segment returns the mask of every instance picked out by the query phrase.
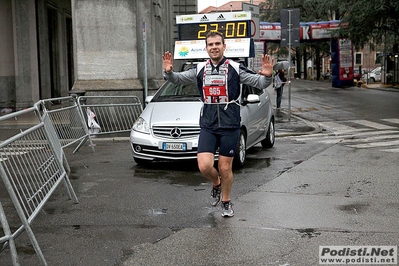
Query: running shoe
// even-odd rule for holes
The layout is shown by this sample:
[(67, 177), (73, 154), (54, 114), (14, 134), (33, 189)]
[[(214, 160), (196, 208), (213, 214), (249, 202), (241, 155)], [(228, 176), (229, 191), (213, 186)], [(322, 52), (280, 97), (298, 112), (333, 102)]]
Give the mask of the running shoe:
[(220, 184), (216, 187), (212, 187), (211, 195), (210, 200), (211, 205), (214, 206), (218, 206), (216, 205), (220, 202), (221, 196), (221, 184)]
[(222, 217), (233, 217), (234, 215), (234, 211), (232, 207), (233, 205), (234, 204), (230, 202), (232, 201), (225, 201), (227, 202), (222, 202), (221, 206), (222, 208), (222, 214), (221, 212)]

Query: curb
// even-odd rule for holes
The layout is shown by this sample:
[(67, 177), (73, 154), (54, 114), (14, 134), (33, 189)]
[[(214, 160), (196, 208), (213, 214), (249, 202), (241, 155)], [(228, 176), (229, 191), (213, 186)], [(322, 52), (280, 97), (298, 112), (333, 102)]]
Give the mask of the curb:
[[(303, 132), (291, 132), (293, 131), (287, 132), (276, 133), (276, 137), (284, 137), (295, 136), (308, 135), (315, 134), (319, 133), (323, 131), (323, 128), (318, 124), (311, 121), (305, 119), (297, 115), (295, 115), (291, 113), (291, 119), (292, 117), (295, 119), (302, 122), (303, 123), (307, 126), (311, 128), (313, 128), (314, 129), (309, 131)], [(282, 111), (281, 112), (283, 113), (288, 116), (288, 115), (286, 112)]]

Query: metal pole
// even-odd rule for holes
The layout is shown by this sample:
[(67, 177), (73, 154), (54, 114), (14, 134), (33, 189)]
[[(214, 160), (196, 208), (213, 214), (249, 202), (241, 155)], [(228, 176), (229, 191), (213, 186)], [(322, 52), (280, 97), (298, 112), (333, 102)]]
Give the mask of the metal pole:
[(288, 76), (289, 92), (288, 107), (288, 121), (291, 121), (291, 57), (292, 35), (292, 24), (291, 19), (292, 11), (294, 10), (288, 10), (288, 36), (289, 52), (288, 59), (289, 63)]
[(144, 109), (146, 105), (145, 100), (147, 96), (148, 89), (147, 80), (147, 51), (146, 32), (146, 24), (143, 20), (143, 26), (142, 24), (143, 30), (143, 44), (144, 62), (144, 82), (143, 101), (143, 109)]

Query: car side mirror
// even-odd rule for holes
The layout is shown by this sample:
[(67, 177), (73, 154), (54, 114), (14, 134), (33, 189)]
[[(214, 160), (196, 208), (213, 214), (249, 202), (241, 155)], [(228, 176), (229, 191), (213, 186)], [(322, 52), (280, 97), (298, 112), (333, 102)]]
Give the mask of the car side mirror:
[(145, 98), (145, 102), (146, 104), (150, 103), (153, 98), (153, 96), (148, 96)]
[(260, 102), (260, 98), (259, 95), (254, 94), (250, 94), (245, 98), (244, 99), (243, 105), (245, 105), (249, 103), (258, 103)]

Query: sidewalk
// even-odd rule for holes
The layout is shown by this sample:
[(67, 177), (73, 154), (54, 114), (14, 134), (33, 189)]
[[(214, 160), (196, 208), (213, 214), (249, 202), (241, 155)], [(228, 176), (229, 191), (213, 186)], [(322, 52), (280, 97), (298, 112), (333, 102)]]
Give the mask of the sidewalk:
[(293, 114), (289, 114), (285, 109), (281, 111), (275, 111), (275, 121), (276, 137), (282, 137), (298, 135), (313, 134), (320, 132), (322, 129), (316, 124), (310, 121), (308, 121), (300, 117)]
[[(276, 118), (275, 123), (276, 133), (276, 137), (282, 137), (296, 135), (301, 135), (319, 133), (322, 129), (318, 124), (308, 120), (306, 120), (294, 114), (289, 114), (288, 109), (286, 108), (282, 108), (281, 111), (275, 111), (275, 116)], [(305, 88), (309, 86), (314, 87), (328, 89), (332, 88), (331, 82), (311, 80), (296, 79), (292, 81), (292, 90)], [(360, 88), (369, 89), (380, 90), (394, 92), (399, 92), (399, 87), (395, 87), (390, 84), (373, 83), (367, 84), (363, 83)], [(273, 95), (272, 89), (269, 89), (269, 94)]]
[(369, 84), (364, 83), (360, 86), (363, 88), (370, 89), (375, 89), (389, 91), (399, 92), (399, 84), (395, 86), (394, 86), (390, 84), (373, 83), (369, 83)]

